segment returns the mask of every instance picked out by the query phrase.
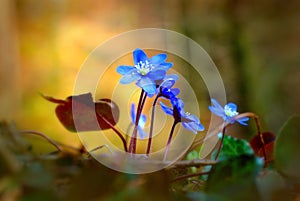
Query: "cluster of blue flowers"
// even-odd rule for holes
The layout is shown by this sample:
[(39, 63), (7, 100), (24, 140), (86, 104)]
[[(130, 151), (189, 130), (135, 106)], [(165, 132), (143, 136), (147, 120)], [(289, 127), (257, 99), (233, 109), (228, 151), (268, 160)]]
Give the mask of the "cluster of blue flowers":
[(166, 75), (167, 71), (174, 65), (170, 62), (166, 62), (167, 56), (166, 54), (159, 54), (152, 57), (148, 58), (144, 51), (140, 49), (136, 49), (133, 53), (134, 66), (128, 66), (124, 65), (118, 66), (117, 71), (119, 73), (123, 76), (120, 81), (121, 84), (128, 84), (136, 81), (136, 85), (141, 88), (150, 97), (157, 95), (157, 97), (162, 97), (169, 100), (172, 104), (172, 108), (168, 107), (161, 102), (160, 104), (164, 112), (169, 115), (173, 116), (176, 123), (182, 122), (183, 127), (197, 134), (198, 131), (203, 131), (204, 128), (200, 121), (196, 116), (184, 111), (184, 103), (182, 99), (178, 98), (180, 91), (178, 88), (173, 88), (174, 84), (178, 80), (178, 76), (176, 74)]
[[(128, 84), (133, 82), (142, 89), (141, 95), (137, 109), (135, 109), (135, 104), (131, 104), (131, 120), (135, 127), (131, 139), (129, 150), (130, 153), (135, 153), (137, 133), (139, 134), (142, 139), (148, 136), (148, 145), (146, 154), (149, 155), (151, 146), (154, 118), (155, 107), (158, 99), (163, 98), (169, 100), (171, 104), (171, 108), (160, 101), (160, 105), (163, 111), (167, 114), (172, 116), (174, 120), (165, 151), (164, 160), (166, 159), (169, 147), (175, 127), (180, 122), (184, 128), (191, 131), (196, 134), (200, 131), (204, 131), (204, 127), (200, 122), (199, 118), (189, 113), (184, 111), (184, 101), (177, 96), (180, 94), (180, 89), (174, 87), (174, 86), (179, 77), (175, 74), (167, 74), (167, 72), (173, 65), (171, 62), (166, 62), (167, 56), (166, 54), (158, 54), (150, 58), (148, 58), (144, 51), (140, 49), (133, 50), (133, 56), (134, 66), (121, 65), (117, 67), (117, 72), (123, 76), (120, 81), (121, 84)], [(239, 118), (235, 117), (239, 114), (237, 111), (237, 106), (233, 103), (229, 103), (222, 107), (215, 99), (211, 99), (212, 106), (209, 106), (210, 111), (216, 115), (222, 117), (225, 123), (233, 124), (235, 121), (243, 125), (247, 125), (248, 117)], [(144, 103), (147, 97), (152, 97), (156, 95), (155, 99), (153, 103), (151, 123), (149, 135), (143, 130), (146, 122), (146, 116), (142, 112)]]

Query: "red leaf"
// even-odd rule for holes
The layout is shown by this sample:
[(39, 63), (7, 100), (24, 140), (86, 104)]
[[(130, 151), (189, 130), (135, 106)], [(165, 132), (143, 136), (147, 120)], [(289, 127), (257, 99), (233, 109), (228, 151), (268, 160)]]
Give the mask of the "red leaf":
[(109, 99), (101, 99), (95, 102), (93, 100), (91, 93), (88, 93), (75, 96), (69, 96), (66, 100), (62, 100), (42, 95), (45, 99), (51, 102), (58, 104), (55, 111), (58, 118), (65, 128), (72, 132), (81, 131), (89, 131), (102, 130), (109, 129), (117, 123), (119, 116), (119, 109), (117, 105), (113, 101)]
[[(265, 145), (266, 156), (268, 161), (272, 161), (274, 158), (274, 144), (276, 136), (273, 133), (269, 132), (263, 132), (262, 134)], [(255, 153), (255, 155), (262, 157), (264, 156), (263, 151), (263, 144), (261, 141), (260, 135), (257, 134), (251, 139), (250, 144)]]

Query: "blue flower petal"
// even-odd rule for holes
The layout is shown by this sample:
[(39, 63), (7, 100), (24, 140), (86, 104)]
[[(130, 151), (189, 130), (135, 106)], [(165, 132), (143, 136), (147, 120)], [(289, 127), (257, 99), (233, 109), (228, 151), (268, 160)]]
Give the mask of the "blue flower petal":
[(166, 71), (172, 67), (173, 65), (174, 64), (170, 62), (166, 62), (166, 63), (159, 64), (159, 68), (160, 66), (162, 68)]
[(154, 93), (149, 94), (151, 93), (147, 93), (147, 95), (150, 99), (151, 98), (157, 93), (157, 91)]
[(159, 80), (164, 78), (166, 73), (164, 70), (153, 70), (149, 72), (146, 76), (150, 78), (152, 80)]
[(141, 139), (145, 139), (148, 135), (141, 127), (138, 127), (138, 132)]
[(191, 122), (188, 123), (194, 123), (189, 125), (194, 128), (194, 129), (198, 131), (202, 131), (204, 130), (204, 126), (200, 123), (200, 121), (197, 116), (193, 115), (187, 115), (185, 118)]
[(166, 88), (163, 88), (161, 92), (163, 96), (164, 97), (169, 98), (167, 99), (174, 98), (173, 94), (172, 94), (170, 89)]
[[(147, 135), (147, 134), (143, 129), (146, 123), (146, 115), (142, 114), (141, 114), (138, 125), (138, 132), (140, 136), (141, 139), (142, 137), (142, 139), (148, 136)], [(132, 124), (135, 125), (136, 117), (135, 104), (131, 104), (131, 107), (130, 112)]]
[(204, 131), (205, 130), (204, 126), (200, 123), (198, 125), (198, 129), (196, 130), (200, 131)]
[(144, 51), (138, 48), (134, 50), (133, 55), (134, 64), (137, 65), (140, 61), (145, 62), (147, 59), (148, 61), (148, 58)]
[(156, 85), (154, 81), (147, 77), (143, 77), (135, 84), (140, 87), (148, 94), (152, 95), (156, 93)]
[(133, 103), (132, 102), (130, 111), (131, 119), (132, 123), (135, 124), (135, 123), (136, 119), (135, 121), (136, 117), (135, 104)]
[(142, 77), (141, 76), (136, 70), (137, 69), (134, 69), (132, 70), (122, 77), (120, 81), (121, 84), (128, 84), (136, 80), (138, 80)]
[(249, 119), (249, 117), (241, 117), (243, 118), (239, 118), (238, 120), (243, 121), (248, 121)]
[(249, 118), (248, 117), (244, 117), (244, 118), (237, 119), (236, 121), (242, 125), (246, 126), (249, 125), (245, 122), (249, 120)]
[(215, 107), (219, 110), (224, 110), (224, 109), (216, 100), (212, 98), (211, 101), (214, 106)]
[(210, 106), (208, 107), (210, 111), (216, 115), (222, 117), (225, 121), (226, 115), (224, 109), (215, 99), (211, 99), (211, 101), (213, 105), (214, 106)]
[(190, 122), (200, 122), (200, 120), (198, 119), (199, 118), (194, 115), (186, 115), (184, 116), (185, 120), (183, 121)]
[(144, 128), (146, 123), (146, 119), (147, 119), (146, 115), (142, 114), (140, 117), (138, 125), (142, 128)]
[(209, 110), (216, 115), (222, 117), (226, 116), (224, 110), (220, 110), (217, 108), (213, 106), (208, 106)]
[(172, 94), (175, 96), (176, 96), (180, 93), (180, 89), (176, 88), (172, 88), (174, 89), (171, 89)]
[(143, 139), (147, 137), (148, 136), (147, 133), (143, 130), (145, 126), (146, 122), (146, 115), (142, 114), (140, 117), (138, 125), (138, 131), (141, 139)]
[(176, 82), (178, 79), (178, 75), (176, 74), (168, 74), (170, 75), (166, 75), (164, 79), (165, 80), (174, 80)]
[(188, 122), (182, 122), (183, 127), (186, 128), (186, 129), (191, 131), (195, 134), (197, 134), (198, 131), (203, 131), (204, 129), (204, 127), (199, 123), (195, 122), (191, 122), (187, 123)]
[(178, 98), (173, 98), (172, 100), (171, 98), (171, 102), (174, 108), (175, 106), (179, 112), (181, 116), (184, 116), (185, 114), (183, 107), (184, 109), (184, 101), (183, 103), (182, 99)]
[(237, 105), (233, 103), (229, 103), (228, 102), (227, 107), (231, 108), (232, 111), (237, 111)]
[(161, 92), (162, 96), (163, 95), (162, 97), (169, 99), (175, 99), (176, 97), (180, 92), (181, 91), (177, 88), (172, 89), (164, 88), (163, 89)]
[(128, 73), (132, 70), (136, 68), (135, 67), (122, 65), (120, 66), (118, 66), (116, 71), (122, 75), (124, 75)]
[(175, 98), (171, 99), (171, 101), (172, 105), (177, 107), (180, 108), (184, 108), (184, 103), (182, 99), (178, 98)]
[(160, 103), (161, 107), (164, 112), (169, 115), (173, 116), (173, 110), (172, 109), (168, 107), (164, 104), (161, 102)]
[(186, 129), (191, 131), (195, 133), (196, 134), (197, 133), (190, 125), (190, 123), (184, 122), (182, 122), (182, 126)]
[(160, 86), (164, 88), (169, 88), (173, 87), (173, 86), (178, 79), (178, 76), (176, 74), (172, 74), (170, 75), (166, 75), (163, 80), (163, 81)]
[(165, 80), (167, 81), (163, 81), (163, 82), (160, 86), (163, 88), (171, 88), (175, 83), (175, 81), (173, 80)]
[(187, 115), (183, 118), (185, 118), (184, 121), (185, 122), (190, 123), (188, 122), (192, 122), (196, 124), (197, 126), (197, 130), (200, 129), (201, 131), (204, 130), (204, 126), (200, 123), (200, 121), (198, 117), (194, 115)]
[(154, 56), (150, 59), (150, 63), (155, 64), (153, 65), (164, 63), (167, 57), (167, 55), (165, 54), (158, 54)]

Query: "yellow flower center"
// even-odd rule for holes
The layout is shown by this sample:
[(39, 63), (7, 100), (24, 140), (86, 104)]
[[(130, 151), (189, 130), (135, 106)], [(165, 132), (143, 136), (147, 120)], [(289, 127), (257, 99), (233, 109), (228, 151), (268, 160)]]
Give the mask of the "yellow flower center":
[(146, 60), (145, 62), (140, 61), (137, 65), (135, 65), (136, 68), (138, 73), (144, 76), (145, 75), (149, 73), (153, 68), (153, 66), (149, 63), (150, 62)]

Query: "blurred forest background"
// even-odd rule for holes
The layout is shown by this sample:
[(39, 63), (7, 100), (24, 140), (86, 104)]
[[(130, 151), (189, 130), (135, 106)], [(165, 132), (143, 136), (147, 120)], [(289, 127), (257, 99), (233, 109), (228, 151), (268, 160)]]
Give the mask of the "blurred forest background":
[(69, 134), (58, 121), (54, 113), (55, 105), (48, 102), (39, 96), (39, 92), (63, 99), (72, 94), (77, 73), (88, 54), (99, 44), (116, 35), (129, 30), (148, 27), (164, 28), (176, 31), (190, 37), (203, 47), (211, 57), (218, 68), (224, 81), (227, 93), (227, 100), (236, 102), (239, 106), (241, 111), (254, 111), (261, 117), (264, 129), (276, 133), (283, 123), (291, 114), (300, 113), (300, 47), (300, 2), (295, 0), (288, 1), (274, 0), (255, 0), (251, 1), (223, 0), (214, 1), (194, 0), (133, 0), (129, 1), (117, 0), (104, 1), (98, 0), (81, 1), (77, 0), (0, 0), (0, 119), (11, 120), (15, 121), (19, 129), (38, 130), (57, 140), (79, 145), (78, 136)]

